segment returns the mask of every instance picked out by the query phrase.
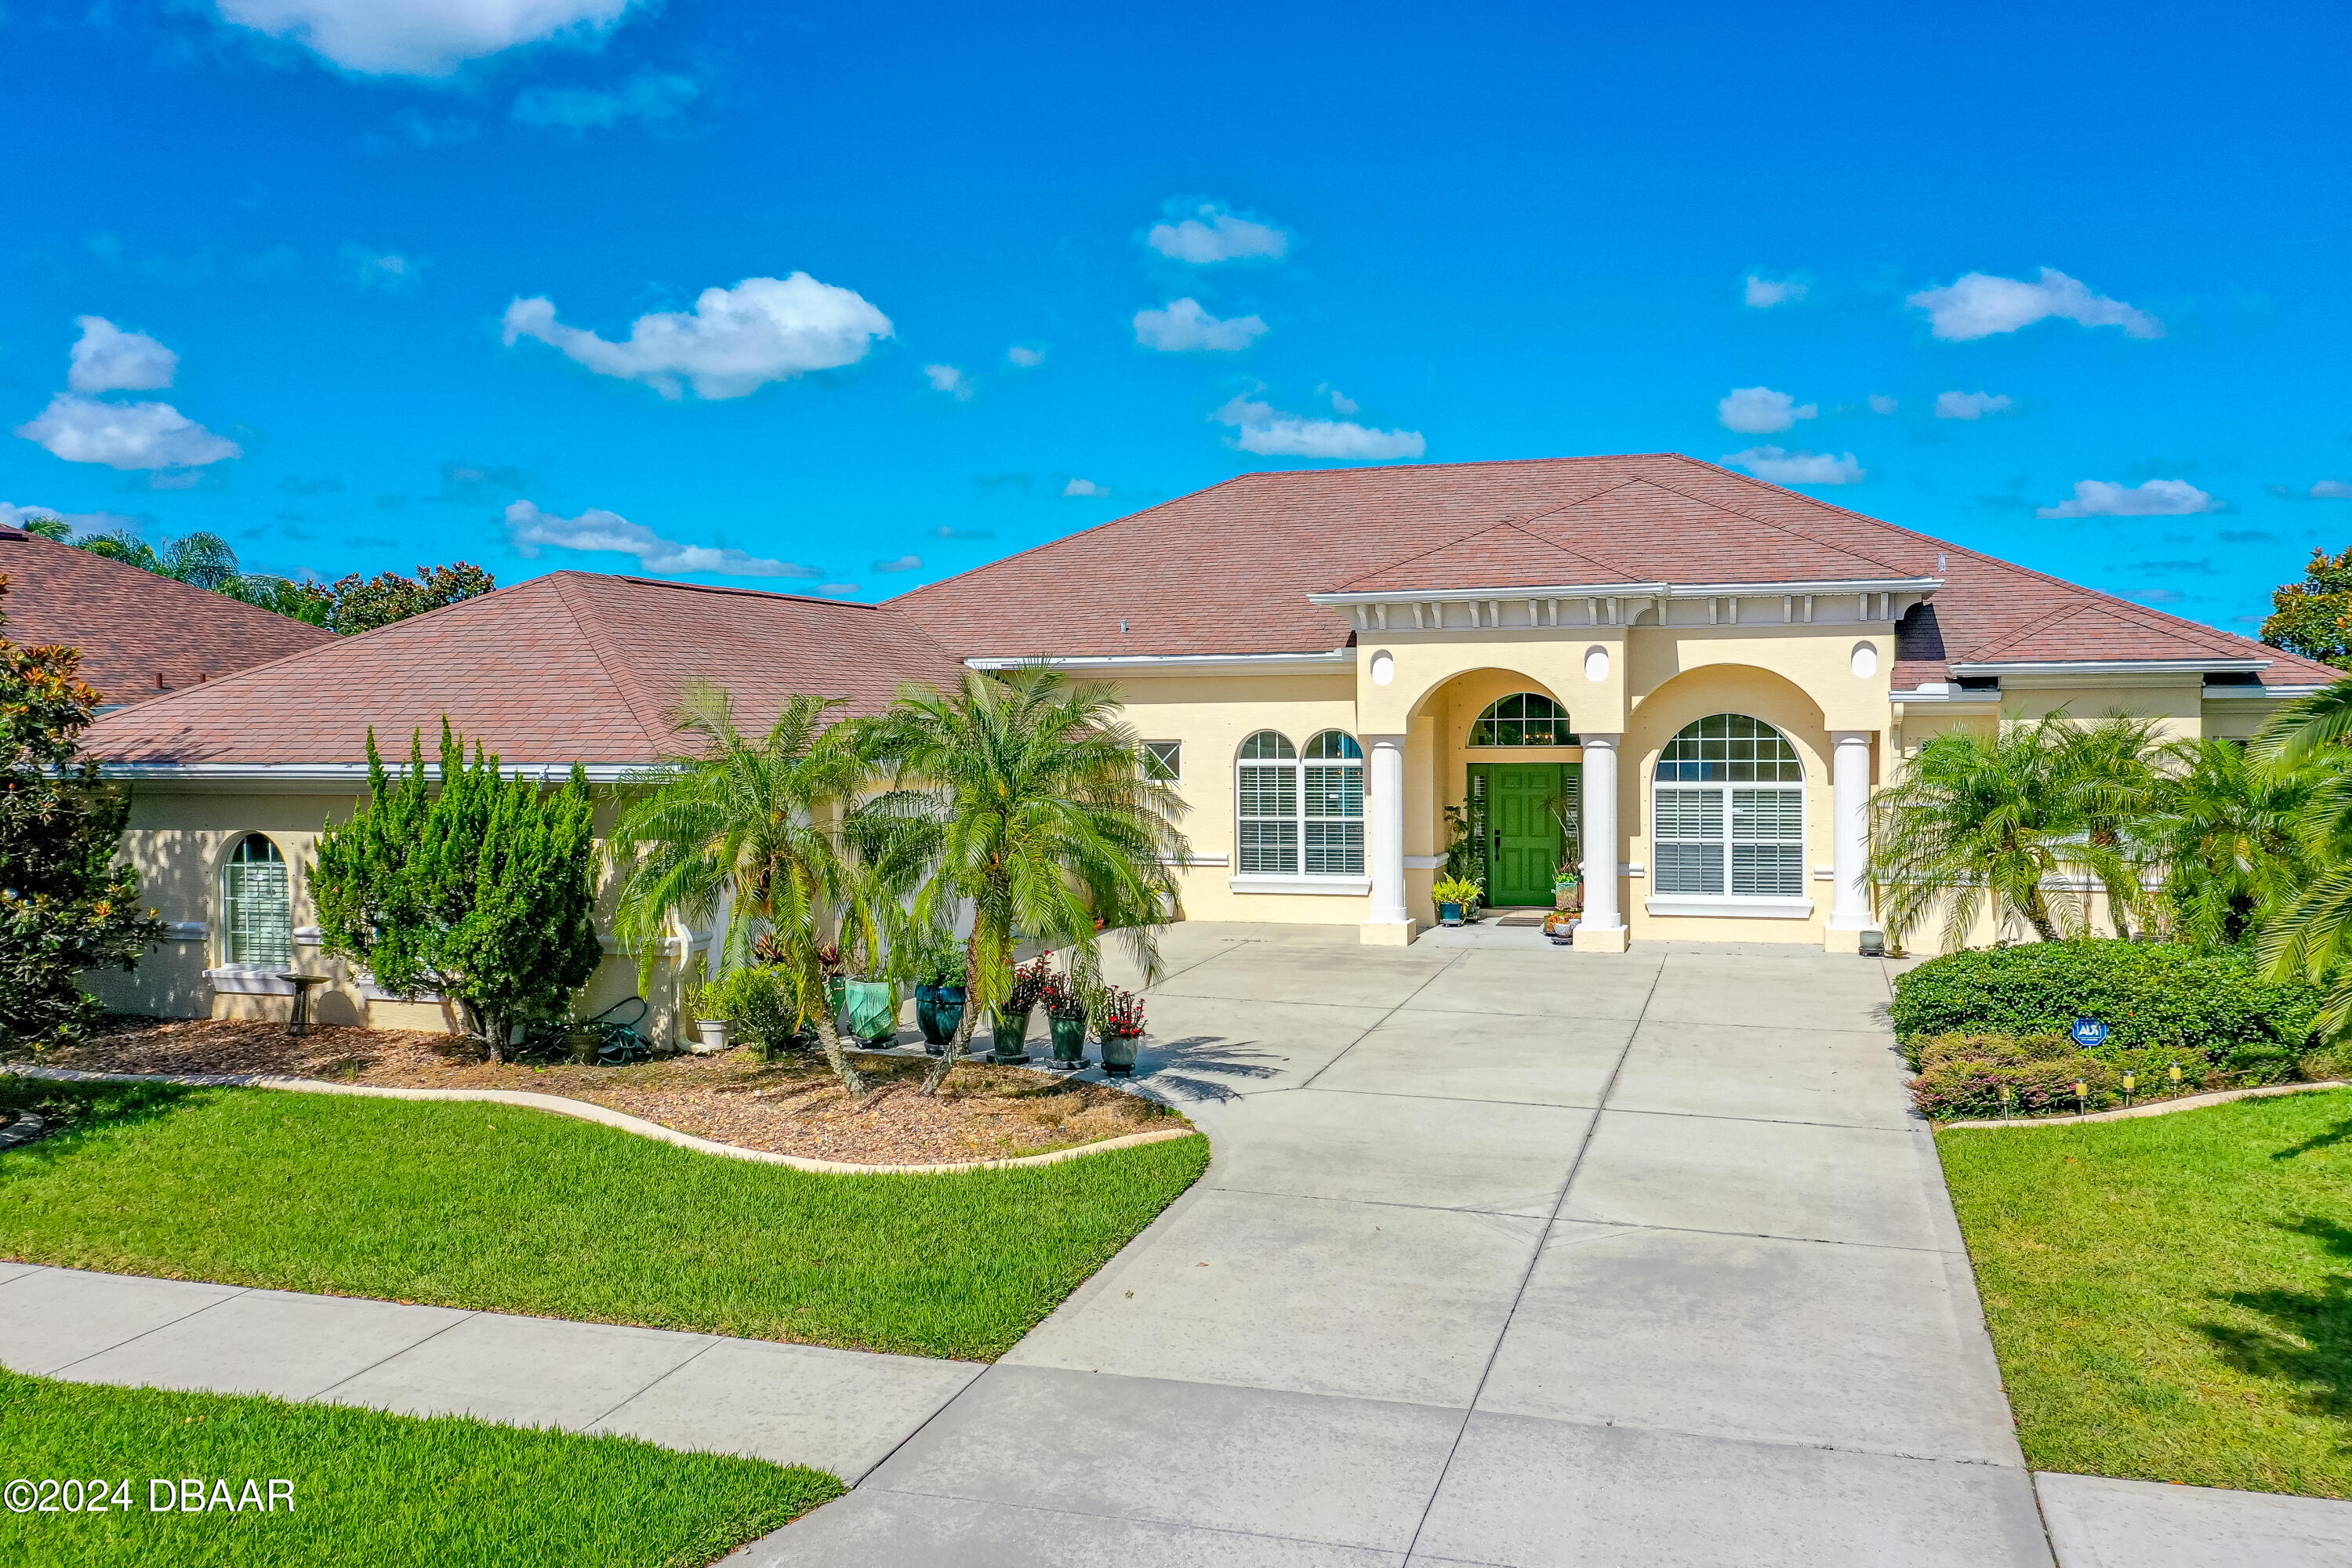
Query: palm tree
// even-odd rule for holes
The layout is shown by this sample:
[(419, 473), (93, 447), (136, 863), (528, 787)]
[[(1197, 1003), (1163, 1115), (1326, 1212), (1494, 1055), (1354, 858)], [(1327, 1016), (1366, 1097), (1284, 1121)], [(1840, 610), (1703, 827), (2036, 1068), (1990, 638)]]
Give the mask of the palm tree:
[(2275, 784), (2306, 774), (2309, 794), (2301, 812), (2299, 837), (2309, 879), (2294, 900), (2278, 912), (2262, 931), (2257, 952), (2273, 981), (2302, 977), (2328, 984), (2327, 997), (2316, 1022), (2323, 1037), (2334, 1040), (2352, 1028), (2352, 759), (2345, 743), (2352, 735), (2352, 679), (2346, 679), (2283, 708), (2248, 747), (2248, 758)]
[(2294, 900), (2310, 870), (2303, 830), (2321, 774), (2313, 765), (2271, 768), (2251, 762), (2245, 745), (2237, 740), (2210, 738), (2176, 743), (2168, 749), (2175, 766), (2162, 784), (2151, 828), (2169, 873), (2165, 893), (2181, 936), (2205, 946), (2236, 944)]
[(930, 872), (914, 903), (915, 919), (934, 930), (950, 925), (960, 906), (970, 909), (967, 1003), (955, 1037), (924, 1079), (923, 1092), (934, 1093), (967, 1048), (980, 1013), (1001, 1004), (1010, 992), (1016, 944), (1023, 936), (1069, 943), (1071, 969), (1084, 990), (1100, 987), (1098, 925), (1118, 931), (1148, 984), (1160, 975), (1155, 933), (1178, 894), (1171, 868), (1189, 853), (1176, 821), (1183, 807), (1172, 789), (1147, 775), (1139, 738), (1118, 717), (1118, 694), (1108, 686), (1076, 686), (1059, 671), (1034, 666), (999, 676), (971, 672), (953, 695), (910, 685), (871, 723), (868, 753), (890, 771), (893, 787), (866, 806), (865, 815), (892, 825), (902, 847)]
[(2070, 761), (2070, 748), (2080, 729), (2053, 715), (2035, 723), (2005, 723), (1995, 732), (1946, 731), (1922, 744), (1899, 781), (1875, 798), (1872, 872), (1882, 919), (1896, 942), (1943, 906), (1946, 947), (1959, 948), (1980, 910), (1995, 920), (2020, 918), (2044, 942), (2080, 932), (2085, 924), (2082, 900), (2070, 888), (2044, 886), (2049, 879), (2088, 871), (2111, 886), (2132, 876), (2119, 853), (2089, 843), (2090, 816)]
[(623, 813), (612, 834), (609, 850), (622, 877), (615, 927), (622, 942), (636, 946), (646, 980), (674, 915), (698, 926), (727, 913), (718, 960), (721, 972), (750, 964), (755, 944), (778, 956), (799, 1014), (813, 1023), (826, 1061), (853, 1097), (864, 1093), (863, 1079), (843, 1051), (819, 949), (845, 930), (871, 942), (871, 924), (858, 868), (843, 839), (842, 820), (872, 775), (858, 755), (852, 729), (826, 718), (842, 700), (796, 695), (787, 702), (766, 734), (755, 741), (739, 731), (728, 692), (698, 681), (688, 687), (674, 722), (700, 746), (632, 781), (653, 787)]
[(2167, 782), (2162, 764), (2169, 758), (2157, 733), (2157, 721), (2115, 713), (2094, 724), (2084, 726), (2059, 713), (2045, 721), (2058, 747), (2063, 788), (2081, 815), (2084, 839), (2091, 852), (2085, 858), (2107, 893), (2109, 912), (2118, 938), (2129, 939), (2133, 919), (2149, 902), (2147, 872), (2157, 865), (2159, 854), (2147, 831)]

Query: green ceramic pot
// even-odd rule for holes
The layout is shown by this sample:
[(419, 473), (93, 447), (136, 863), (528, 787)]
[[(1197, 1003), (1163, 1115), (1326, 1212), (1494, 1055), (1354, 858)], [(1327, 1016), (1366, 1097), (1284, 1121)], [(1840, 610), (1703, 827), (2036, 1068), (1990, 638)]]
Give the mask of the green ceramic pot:
[(966, 1001), (965, 988), (961, 986), (943, 986), (925, 984), (916, 986), (916, 1016), (918, 1026), (931, 1054), (941, 1054), (941, 1049), (953, 1036), (960, 1026)]
[(873, 1045), (895, 1041), (897, 1034), (897, 1005), (893, 987), (887, 982), (850, 980), (843, 983), (842, 1015), (846, 1033), (862, 1042)]
[(1029, 1059), (1024, 1047), (1030, 1017), (1030, 1012), (1025, 1010), (1017, 1016), (1009, 1017), (1001, 1011), (994, 1012), (992, 1021), (993, 1053), (992, 1060), (1006, 1064), (1026, 1063)]
[(1087, 1021), (1084, 1014), (1074, 1017), (1048, 1016), (1054, 1064), (1057, 1067), (1075, 1070), (1085, 1066), (1085, 1044)]

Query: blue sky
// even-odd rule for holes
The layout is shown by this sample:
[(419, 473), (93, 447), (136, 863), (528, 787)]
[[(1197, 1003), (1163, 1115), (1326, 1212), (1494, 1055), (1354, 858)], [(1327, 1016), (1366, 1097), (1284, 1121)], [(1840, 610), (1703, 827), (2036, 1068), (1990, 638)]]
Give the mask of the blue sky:
[(11, 1), (0, 16), (0, 66), (12, 126), (1, 151), (0, 500), (163, 537), (218, 531), (252, 567), (330, 576), (467, 557), (511, 580), (572, 564), (877, 598), (1254, 468), (1671, 450), (1738, 462), (1832, 500), (2239, 631), (2316, 545), (2352, 545), (2352, 208), (2342, 74), (2352, 23), (2341, 7), (1501, 6), (782, 8), (684, 0), (218, 0), (218, 5)]

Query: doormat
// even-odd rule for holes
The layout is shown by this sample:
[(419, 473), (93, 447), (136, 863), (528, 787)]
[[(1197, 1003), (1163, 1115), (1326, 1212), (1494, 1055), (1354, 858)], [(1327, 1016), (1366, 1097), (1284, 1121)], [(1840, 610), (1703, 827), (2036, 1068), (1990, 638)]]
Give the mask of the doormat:
[(1547, 911), (1504, 914), (1496, 921), (1498, 926), (1507, 928), (1541, 928), (1548, 917)]

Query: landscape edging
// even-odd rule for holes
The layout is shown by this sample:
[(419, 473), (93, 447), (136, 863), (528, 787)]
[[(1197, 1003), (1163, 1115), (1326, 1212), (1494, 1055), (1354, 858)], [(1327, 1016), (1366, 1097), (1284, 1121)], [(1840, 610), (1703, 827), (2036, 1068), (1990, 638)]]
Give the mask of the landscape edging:
[(1192, 1127), (1155, 1130), (1038, 1154), (938, 1164), (888, 1164), (828, 1161), (753, 1149), (698, 1138), (593, 1102), (529, 1091), (481, 1089), (441, 1089), (341, 1084), (264, 1074), (150, 1074), (100, 1073), (0, 1062), (0, 1074), (54, 1080), (166, 1083), (193, 1087), (231, 1087), (421, 1100), (454, 1100), (509, 1104), (569, 1116), (708, 1154), (788, 1167), (808, 1173), (829, 1174), (944, 1174), (1036, 1166), (1197, 1134)]
[(2070, 1116), (1957, 1121), (1937, 1124), (1937, 1131), (2053, 1126), (2113, 1121), (2200, 1109), (2242, 1100), (2344, 1088), (2347, 1080), (2320, 1081), (2220, 1090), (2099, 1112)]

